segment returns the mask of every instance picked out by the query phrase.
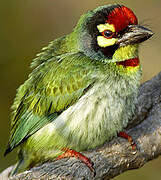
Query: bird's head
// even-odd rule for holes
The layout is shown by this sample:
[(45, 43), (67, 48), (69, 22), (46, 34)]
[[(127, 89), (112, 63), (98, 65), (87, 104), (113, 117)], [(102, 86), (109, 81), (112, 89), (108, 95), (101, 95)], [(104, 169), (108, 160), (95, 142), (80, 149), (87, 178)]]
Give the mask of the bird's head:
[[(138, 45), (142, 42), (150, 38), (153, 34), (153, 32), (146, 28), (142, 26), (138, 25), (138, 21), (135, 15), (132, 10), (122, 5), (115, 4), (113, 5), (108, 5), (99, 7), (94, 10), (89, 12), (81, 17), (77, 25), (74, 30), (74, 33), (77, 34), (77, 39), (79, 46), (79, 48), (84, 54), (93, 59), (102, 61), (107, 62), (119, 62), (121, 63), (126, 60), (134, 59), (138, 62)], [(133, 61), (131, 63), (133, 64), (138, 63)], [(126, 62), (129, 63), (131, 62)]]

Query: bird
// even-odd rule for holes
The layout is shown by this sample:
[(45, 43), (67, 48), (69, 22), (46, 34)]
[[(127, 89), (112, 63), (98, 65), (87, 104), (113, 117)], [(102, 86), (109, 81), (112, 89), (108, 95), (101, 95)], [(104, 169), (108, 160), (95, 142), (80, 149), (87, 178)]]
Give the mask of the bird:
[(26, 81), (18, 89), (12, 108), (11, 126), (9, 142), (4, 155), (7, 154), (17, 147), (18, 151), (18, 162), (12, 174), (16, 174), (29, 169), (36, 165), (41, 164), (49, 160), (54, 160), (66, 157), (74, 156), (82, 158), (86, 164), (90, 163), (89, 159), (84, 156), (80, 152), (96, 148), (109, 141), (125, 128), (134, 114), (137, 102), (137, 96), (142, 74), (142, 69), (139, 58), (139, 45), (154, 34), (151, 30), (139, 24), (136, 16), (132, 10), (124, 5), (116, 4), (108, 4), (89, 11), (81, 16), (78, 22), (71, 33), (54, 40), (38, 54), (31, 64), (33, 70)]

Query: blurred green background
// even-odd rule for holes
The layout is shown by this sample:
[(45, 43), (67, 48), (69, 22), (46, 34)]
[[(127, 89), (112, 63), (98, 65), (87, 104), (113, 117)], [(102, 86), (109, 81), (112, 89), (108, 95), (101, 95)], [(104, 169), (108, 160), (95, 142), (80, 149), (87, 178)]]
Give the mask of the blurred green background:
[[(71, 32), (79, 17), (89, 9), (93, 9), (100, 5), (111, 3), (120, 3), (128, 6), (135, 12), (139, 20), (140, 24), (145, 25), (152, 29), (155, 33), (154, 37), (149, 41), (145, 42), (140, 48), (140, 57), (143, 67), (143, 77), (142, 82), (146, 81), (156, 74), (161, 70), (161, 57), (160, 59), (161, 49), (161, 0), (129, 0), (123, 1), (101, 0), (83, 0), (79, 1), (73, 0), (24, 0), (4, 1), (0, 0), (0, 5), (0, 118), (0, 172), (4, 169), (15, 162), (14, 152), (4, 158), (3, 154), (9, 137), (10, 109), (14, 97), (16, 93), (16, 89), (24, 82), (31, 70), (29, 66), (36, 53), (40, 52), (40, 49), (48, 44), (48, 42), (58, 37)], [(139, 170), (131, 171), (127, 172), (120, 176), (115, 178), (115, 180), (128, 179), (134, 179), (155, 180), (161, 179), (161, 157), (149, 163)]]

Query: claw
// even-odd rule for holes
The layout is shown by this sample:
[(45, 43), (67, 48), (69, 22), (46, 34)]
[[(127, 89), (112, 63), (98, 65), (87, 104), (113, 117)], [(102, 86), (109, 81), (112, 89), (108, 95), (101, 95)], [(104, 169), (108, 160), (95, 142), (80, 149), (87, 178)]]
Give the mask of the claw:
[(132, 150), (136, 150), (136, 148), (137, 150), (136, 145), (131, 136), (126, 133), (122, 131), (118, 133), (118, 136), (123, 138), (127, 139), (130, 144), (132, 148)]
[(96, 172), (93, 166), (94, 164), (91, 160), (79, 152), (76, 151), (68, 148), (64, 148), (61, 150), (65, 152), (64, 153), (60, 155), (55, 159), (58, 160), (59, 160), (63, 158), (75, 157), (76, 158), (83, 162), (94, 174), (95, 177), (96, 173)]

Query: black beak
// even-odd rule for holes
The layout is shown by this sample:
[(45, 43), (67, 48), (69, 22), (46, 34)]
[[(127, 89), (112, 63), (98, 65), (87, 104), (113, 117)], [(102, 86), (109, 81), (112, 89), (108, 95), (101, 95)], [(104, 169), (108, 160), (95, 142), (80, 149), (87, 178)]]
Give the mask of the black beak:
[(136, 25), (129, 25), (127, 31), (123, 34), (121, 38), (117, 40), (119, 41), (116, 43), (120, 46), (125, 46), (131, 44), (137, 44), (142, 42), (150, 38), (154, 33), (150, 30), (142, 26)]

